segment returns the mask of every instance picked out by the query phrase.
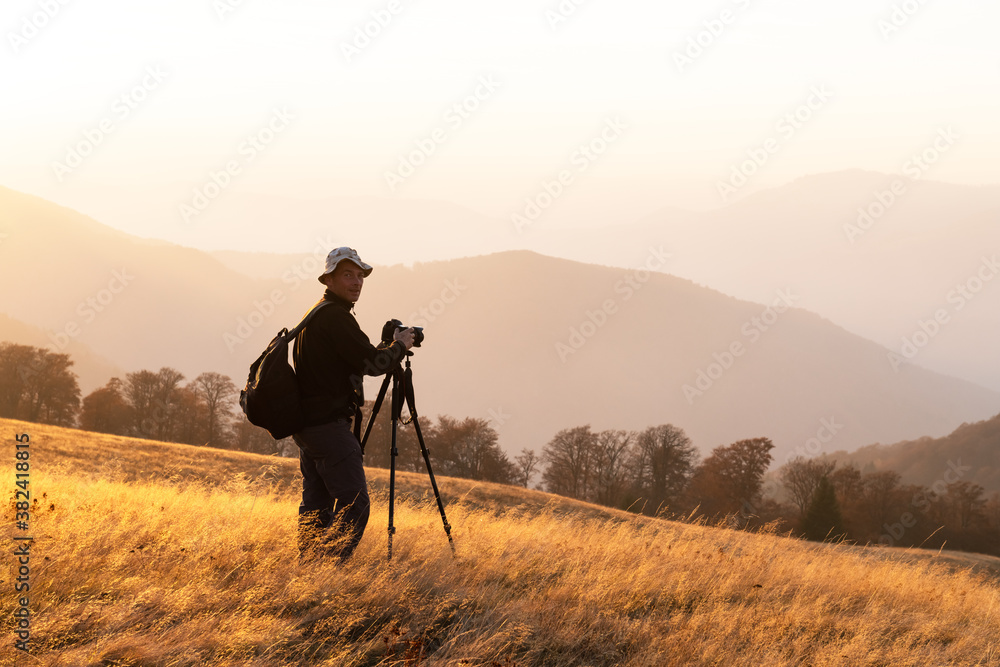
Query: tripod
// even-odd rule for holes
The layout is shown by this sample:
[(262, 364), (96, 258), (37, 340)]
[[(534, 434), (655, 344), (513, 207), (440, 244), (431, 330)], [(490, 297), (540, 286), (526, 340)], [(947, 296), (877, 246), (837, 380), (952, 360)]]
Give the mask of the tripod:
[(455, 548), (451, 533), (451, 527), (447, 519), (442, 499), (433, 473), (428, 451), (422, 435), (415, 406), (410, 359), (412, 353), (408, 351), (405, 358), (405, 371), (398, 363), (391, 373), (386, 374), (375, 402), (361, 442), (362, 454), (391, 381), (392, 385), (390, 471), (388, 525), (388, 561), (392, 558), (393, 537), (395, 532), (394, 513), (396, 457), (398, 456), (397, 441), (397, 426), (401, 419), (402, 406), (405, 398), (410, 417), (404, 424), (413, 423), (420, 448), (436, 499), (438, 508), (453, 556), (455, 555)]

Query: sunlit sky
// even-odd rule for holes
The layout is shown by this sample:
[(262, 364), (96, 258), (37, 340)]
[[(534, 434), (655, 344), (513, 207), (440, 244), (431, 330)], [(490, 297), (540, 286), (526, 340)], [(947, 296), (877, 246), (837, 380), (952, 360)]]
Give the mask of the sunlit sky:
[[(809, 174), (856, 168), (895, 173), (911, 155), (931, 145), (939, 129), (951, 126), (960, 140), (933, 170), (933, 179), (968, 184), (1000, 183), (1000, 41), (996, 40), (1000, 3), (978, 1), (848, 0), (832, 4), (774, 0), (674, 3), (631, 0), (510, 1), (491, 4), (438, 0), (349, 3), (263, 0), (202, 0), (73, 2), (8, 0), (0, 11), (3, 44), (0, 48), (0, 184), (68, 205), (136, 235), (176, 238), (169, 228), (148, 222), (177, 205), (232, 160), (241, 167), (221, 196), (261, 193), (309, 198), (368, 196), (453, 202), (486, 216), (507, 217), (563, 169), (574, 169), (579, 147), (597, 139), (610, 121), (621, 128), (562, 198), (557, 224), (595, 224), (586, 213), (618, 211), (623, 222), (667, 206), (702, 209), (724, 206), (717, 187), (751, 152), (773, 138), (778, 146), (734, 198)], [(427, 141), (435, 148), (392, 189), (385, 175)], [(88, 137), (101, 137), (77, 166), (60, 174), (54, 165)], [(245, 141), (270, 126), (281, 128), (248, 162)], [(783, 117), (798, 110), (802, 119), (790, 136), (779, 129)], [(242, 245), (270, 246), (266, 233)], [(188, 235), (189, 244), (209, 246), (214, 242)], [(470, 110), (459, 116), (453, 107), (464, 102)], [(117, 208), (108, 198), (132, 203)]]

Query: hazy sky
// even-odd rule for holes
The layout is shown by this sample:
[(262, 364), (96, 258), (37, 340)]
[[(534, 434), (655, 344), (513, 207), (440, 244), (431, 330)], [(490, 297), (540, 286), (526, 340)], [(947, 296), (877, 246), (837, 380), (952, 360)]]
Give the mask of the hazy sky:
[[(1000, 4), (981, 0), (848, 0), (836, 3), (734, 0), (675, 3), (632, 0), (511, 1), (489, 5), (453, 0), (384, 0), (360, 3), (259, 0), (94, 1), (8, 0), (0, 11), (4, 39), (0, 52), (0, 185), (47, 197), (135, 234), (212, 244), (145, 221), (169, 217), (181, 228), (180, 205), (194, 206), (215, 172), (219, 198), (251, 193), (304, 197), (363, 196), (450, 201), (489, 216), (508, 218), (566, 173), (555, 225), (625, 222), (665, 206), (710, 208), (802, 175), (853, 168), (899, 173), (910, 156), (932, 145), (941, 128), (949, 128), (959, 139), (933, 171), (936, 180), (975, 184), (1000, 182), (1000, 54), (996, 37)], [(724, 200), (718, 185), (755, 154), (759, 164), (730, 198)], [(268, 234), (251, 231), (249, 244), (269, 248)]]

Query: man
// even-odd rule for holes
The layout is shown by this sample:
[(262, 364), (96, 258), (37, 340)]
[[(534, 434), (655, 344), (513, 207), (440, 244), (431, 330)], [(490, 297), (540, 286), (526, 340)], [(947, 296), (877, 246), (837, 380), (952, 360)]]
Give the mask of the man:
[(368, 521), (370, 506), (360, 444), (351, 429), (351, 419), (363, 401), (362, 380), (364, 375), (381, 375), (397, 366), (414, 343), (413, 329), (396, 332), (392, 344), (375, 347), (361, 330), (351, 311), (360, 296), (364, 280), (374, 269), (362, 261), (354, 249), (342, 247), (329, 252), (324, 273), (317, 279), (327, 287), (322, 300), (330, 302), (317, 311), (296, 338), (293, 354), (306, 426), (292, 437), (300, 449), (300, 467), (303, 478), (303, 493), (299, 511), (298, 540), (301, 560), (328, 555), (344, 560), (350, 557), (360, 541)]

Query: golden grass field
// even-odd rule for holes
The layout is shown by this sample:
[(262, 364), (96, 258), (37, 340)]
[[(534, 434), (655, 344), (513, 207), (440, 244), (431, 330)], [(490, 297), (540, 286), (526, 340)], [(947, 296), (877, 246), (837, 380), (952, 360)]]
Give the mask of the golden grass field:
[(7, 485), (13, 490), (15, 433), (31, 435), (32, 546), (32, 656), (13, 649), (13, 567), (3, 568), (2, 665), (211, 665), (256, 666), (301, 665), (637, 666), (686, 665), (1000, 665), (1000, 560), (980, 557), (806, 543), (771, 534), (754, 534), (639, 517), (522, 489), (439, 478), (459, 556), (452, 558), (425, 475), (399, 474), (405, 497), (397, 506), (394, 560), (386, 563), (387, 470), (369, 470), (374, 508), (366, 537), (348, 565), (298, 566), (294, 539), (298, 485), (296, 461), (109, 436), (1, 419)]

